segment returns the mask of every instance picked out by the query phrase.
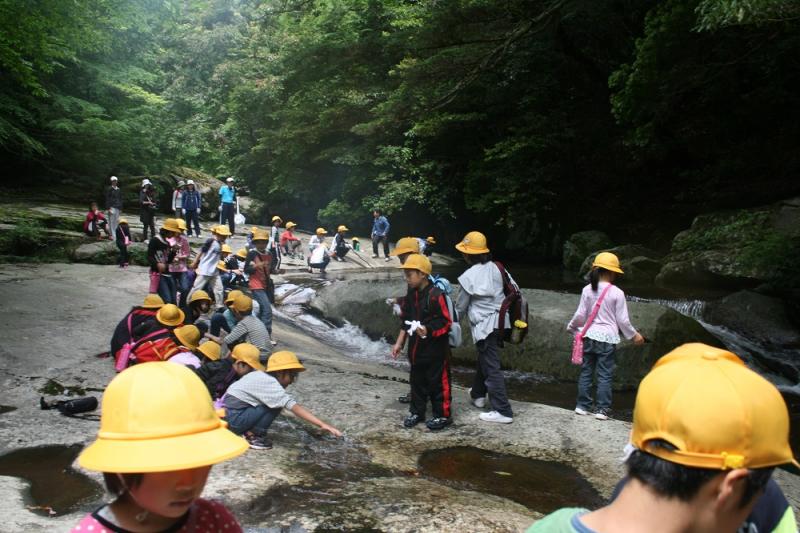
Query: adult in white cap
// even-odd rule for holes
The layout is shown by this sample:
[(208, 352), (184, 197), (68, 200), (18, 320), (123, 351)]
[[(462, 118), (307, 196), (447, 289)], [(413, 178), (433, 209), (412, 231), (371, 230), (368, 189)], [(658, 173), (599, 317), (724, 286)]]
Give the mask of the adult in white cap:
[(118, 178), (115, 176), (110, 176), (110, 186), (106, 189), (105, 200), (105, 206), (107, 210), (109, 222), (109, 229), (112, 236), (116, 235), (116, 231), (119, 221), (121, 212), (123, 205), (122, 192), (118, 185)]
[(157, 205), (156, 198), (156, 194), (153, 186), (149, 179), (145, 178), (142, 183), (142, 189), (139, 196), (140, 204), (140, 220), (143, 225), (143, 241), (147, 241), (148, 227), (150, 228), (151, 236), (156, 237), (155, 224), (155, 214)]
[(174, 213), (175, 218), (183, 218), (182, 204), (182, 200), (184, 192), (185, 183), (183, 180), (179, 180), (173, 192), (172, 199), (172, 209)]
[(192, 236), (192, 226), (194, 226), (196, 236), (200, 236), (199, 216), (201, 212), (202, 202), (201, 193), (196, 189), (194, 181), (190, 179), (186, 184), (186, 188), (183, 192), (182, 203), (182, 208), (184, 213), (187, 230), (187, 237)]
[(235, 220), (236, 190), (233, 184), (234, 180), (231, 176), (226, 179), (226, 184), (220, 188), (219, 192), (221, 203), (221, 224), (227, 223), (232, 235), (235, 233)]

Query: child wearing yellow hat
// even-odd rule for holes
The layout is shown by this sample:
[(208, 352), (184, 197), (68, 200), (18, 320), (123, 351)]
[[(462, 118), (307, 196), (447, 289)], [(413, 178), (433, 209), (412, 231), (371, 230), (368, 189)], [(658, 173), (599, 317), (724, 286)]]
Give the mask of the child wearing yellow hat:
[(255, 352), (251, 351), (248, 359), (254, 370), (246, 374), (229, 387), (224, 399), (226, 415), (231, 431), (240, 435), (253, 434), (248, 440), (251, 448), (261, 450), (272, 448), (272, 443), (267, 437), (267, 431), (278, 414), (285, 408), (300, 418), (309, 422), (337, 437), (343, 435), (338, 429), (320, 420), (307, 409), (296, 402), (285, 390), (305, 368), (294, 353), (287, 351), (276, 352), (271, 356), (265, 370), (255, 358)]
[(200, 367), (195, 370), (196, 375), (203, 381), (217, 408), (223, 407), (219, 401), (232, 383), (255, 367), (263, 368), (260, 362), (260, 349), (248, 343), (242, 343), (235, 346), (230, 357), (220, 358), (221, 348), (219, 344), (213, 341), (208, 341), (200, 345), (199, 350), (205, 357)]
[(148, 245), (147, 257), (150, 268), (150, 275), (151, 281), (150, 292), (157, 292), (166, 303), (176, 304), (176, 288), (174, 280), (169, 270), (169, 266), (176, 257), (178, 250), (177, 246), (168, 242), (182, 231), (174, 219), (167, 219), (159, 230), (158, 234), (154, 235)]
[(187, 262), (191, 254), (191, 247), (188, 239), (185, 234), (187, 226), (182, 218), (176, 218), (175, 221), (178, 230), (168, 241), (175, 250), (175, 256), (173, 260), (169, 265), (169, 271), (174, 283), (176, 290), (179, 294), (178, 305), (182, 308), (186, 306), (191, 284)]
[(345, 236), (349, 229), (344, 225), (339, 225), (333, 239), (333, 250), (332, 255), (336, 261), (342, 262), (352, 246), (346, 242)]
[[(147, 294), (141, 306), (134, 306), (120, 321), (115, 329), (110, 342), (110, 355), (114, 357), (124, 344), (131, 342), (136, 340), (135, 333), (143, 330), (141, 325), (155, 323), (157, 311), (164, 305), (163, 299), (156, 294)], [(150, 326), (143, 329), (150, 329)]]
[(325, 271), (327, 266), (330, 262), (330, 255), (327, 244), (324, 242), (327, 231), (322, 227), (316, 229), (316, 234), (309, 239), (309, 248), (310, 254), (307, 260), (310, 273), (313, 273), (313, 269), (318, 268), (323, 274)]
[(278, 273), (282, 259), (281, 255), (280, 242), (280, 227), (283, 222), (280, 216), (276, 215), (272, 217), (272, 225), (270, 229), (269, 245), (268, 246), (270, 253), (273, 258), (270, 269), (272, 273)]
[(292, 230), (296, 227), (295, 223), (290, 221), (286, 223), (285, 228), (286, 228), (281, 234), (279, 242), (283, 252), (284, 253), (293, 258), (299, 253), (302, 259), (302, 253), (301, 248), (302, 244), (299, 238), (294, 235)]
[(261, 352), (262, 361), (266, 362), (272, 351), (272, 346), (269, 334), (262, 321), (252, 315), (253, 299), (240, 293), (229, 307), (236, 319), (236, 324), (230, 332), (223, 337), (217, 337), (209, 333), (205, 336), (219, 343), (225, 348), (231, 349), (237, 344), (244, 342), (257, 346)]
[(118, 260), (118, 264), (120, 268), (124, 269), (129, 266), (129, 262), (128, 247), (131, 242), (130, 230), (127, 219), (121, 218), (118, 223), (115, 229), (115, 243), (119, 251)]
[(248, 285), (253, 298), (257, 302), (259, 307), (257, 315), (264, 325), (272, 342), (272, 311), (269, 290), (273, 287), (271, 277), (273, 263), (275, 259), (268, 249), (269, 241), (269, 236), (266, 231), (258, 230), (253, 237), (253, 248), (249, 250), (245, 262), (244, 271), (248, 276)]
[(162, 362), (135, 366), (124, 371), (111, 381), (103, 396), (100, 429), (96, 440), (82, 452), (77, 462), (84, 468), (102, 472), (109, 492), (116, 496), (114, 501), (85, 516), (72, 531), (81, 533), (95, 531), (222, 531), (241, 532), (242, 528), (223, 504), (200, 497), (213, 465), (241, 455), (247, 448), (247, 442), (229, 431), (214, 409), (206, 388), (193, 372), (183, 366)]
[(213, 236), (206, 241), (197, 255), (192, 265), (196, 272), (196, 277), (189, 296), (196, 290), (205, 289), (213, 292), (215, 304), (218, 306), (222, 305), (223, 299), (223, 289), (217, 266), (222, 254), (222, 246), (231, 232), (226, 226), (219, 225), (214, 227), (212, 231)]

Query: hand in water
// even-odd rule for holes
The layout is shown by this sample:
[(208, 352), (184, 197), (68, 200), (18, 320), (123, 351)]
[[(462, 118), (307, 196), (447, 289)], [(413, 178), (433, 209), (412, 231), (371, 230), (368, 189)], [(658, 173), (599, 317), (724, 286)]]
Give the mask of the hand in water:
[(327, 424), (323, 424), (322, 429), (328, 432), (335, 437), (342, 437), (343, 433), (334, 427)]
[(645, 339), (641, 334), (637, 333), (636, 334), (632, 340), (635, 345), (642, 345), (645, 343)]

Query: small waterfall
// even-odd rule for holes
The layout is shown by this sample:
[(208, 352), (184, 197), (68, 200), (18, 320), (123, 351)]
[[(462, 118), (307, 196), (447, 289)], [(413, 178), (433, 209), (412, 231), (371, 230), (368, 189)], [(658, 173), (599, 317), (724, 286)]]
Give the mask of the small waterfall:
[(706, 307), (706, 302), (699, 300), (679, 300), (651, 299), (641, 298), (634, 296), (628, 296), (627, 299), (633, 302), (655, 303), (672, 309), (685, 316), (702, 322), (703, 314)]

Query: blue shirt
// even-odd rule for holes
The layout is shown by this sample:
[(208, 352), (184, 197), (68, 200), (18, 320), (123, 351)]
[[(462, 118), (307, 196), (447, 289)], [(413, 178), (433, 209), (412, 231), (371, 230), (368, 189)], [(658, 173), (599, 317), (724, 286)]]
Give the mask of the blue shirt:
[(225, 185), (220, 188), (219, 193), (222, 203), (234, 203), (235, 193), (233, 187), (227, 186), (229, 185)]
[(382, 215), (374, 219), (372, 231), (372, 235), (380, 236), (384, 236), (388, 233), (390, 225), (386, 217)]

